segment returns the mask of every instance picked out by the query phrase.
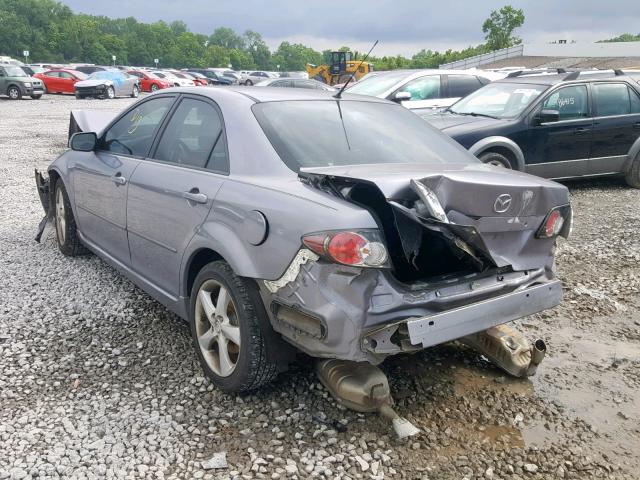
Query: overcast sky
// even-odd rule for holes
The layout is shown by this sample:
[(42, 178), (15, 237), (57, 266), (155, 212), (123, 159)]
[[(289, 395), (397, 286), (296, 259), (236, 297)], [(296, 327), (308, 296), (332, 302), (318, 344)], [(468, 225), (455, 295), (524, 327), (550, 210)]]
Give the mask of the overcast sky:
[(622, 33), (640, 33), (640, 0), (443, 0), (354, 0), (336, 1), (280, 0), (182, 0), (169, 2), (161, 0), (112, 0), (108, 1), (62, 0), (75, 11), (117, 17), (133, 16), (144, 22), (184, 20), (193, 32), (209, 34), (217, 27), (228, 26), (241, 33), (248, 29), (260, 32), (273, 50), (282, 41), (299, 42), (319, 50), (338, 48), (346, 44), (355, 50), (366, 51), (376, 38), (381, 41), (374, 53), (379, 56), (401, 54), (409, 56), (423, 48), (435, 50), (458, 49), (483, 42), (481, 26), (491, 11), (507, 4), (523, 9), (526, 17), (525, 24), (517, 33), (526, 42), (544, 42), (560, 39), (582, 41), (594, 41), (615, 36)]

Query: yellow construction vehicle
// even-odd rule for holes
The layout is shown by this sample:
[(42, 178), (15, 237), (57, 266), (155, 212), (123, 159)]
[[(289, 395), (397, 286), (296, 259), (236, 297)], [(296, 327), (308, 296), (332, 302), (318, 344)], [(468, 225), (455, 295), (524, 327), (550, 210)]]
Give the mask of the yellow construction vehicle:
[(306, 70), (310, 78), (331, 85), (341, 84), (347, 81), (349, 77), (353, 75), (355, 82), (362, 77), (373, 70), (373, 64), (357, 60), (353, 60), (351, 52), (337, 51), (331, 52), (331, 63), (319, 65), (306, 64)]

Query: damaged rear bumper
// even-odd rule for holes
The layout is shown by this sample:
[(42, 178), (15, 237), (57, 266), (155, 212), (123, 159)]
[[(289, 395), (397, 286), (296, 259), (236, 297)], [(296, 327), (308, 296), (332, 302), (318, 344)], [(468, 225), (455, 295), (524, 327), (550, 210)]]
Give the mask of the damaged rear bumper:
[(389, 273), (382, 270), (351, 267), (325, 262), (310, 252), (306, 255), (300, 253), (280, 280), (273, 282), (262, 282), (261, 293), (273, 328), (292, 344), (311, 356), (378, 363), (388, 356), (404, 352), (411, 352), (449, 341), (550, 308), (560, 303), (562, 294), (560, 283), (550, 270), (508, 271), (497, 269), (489, 272), (452, 276), (413, 289), (396, 281)]
[(498, 325), (540, 312), (558, 305), (562, 299), (562, 289), (560, 281), (554, 280), (541, 285), (537, 285), (476, 303), (437, 314), (407, 321), (406, 326), (409, 339), (412, 345), (419, 345), (427, 347), (453, 340)]

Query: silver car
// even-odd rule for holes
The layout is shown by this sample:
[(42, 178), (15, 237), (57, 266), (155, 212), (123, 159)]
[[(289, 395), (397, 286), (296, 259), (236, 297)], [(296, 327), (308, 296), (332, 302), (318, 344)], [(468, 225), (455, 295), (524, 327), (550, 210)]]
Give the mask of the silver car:
[(349, 93), (364, 95), (369, 95), (397, 102), (410, 109), (439, 109), (448, 107), (460, 99), (492, 81), (506, 77), (506, 73), (489, 72), (477, 70), (456, 70), (426, 69), (424, 70), (396, 70), (384, 72), (373, 72), (348, 88)]
[(239, 82), (242, 85), (251, 86), (268, 79), (277, 78), (280, 76), (272, 72), (260, 71), (254, 71), (246, 74), (241, 75)]
[(137, 99), (140, 92), (139, 79), (136, 77), (115, 69), (111, 70), (97, 71), (89, 75), (87, 79), (78, 82), (74, 84), (76, 99), (82, 99), (88, 97), (104, 99), (112, 99), (118, 96), (129, 96)]
[[(179, 88), (159, 91), (133, 104), (97, 132), (74, 133), (69, 148), (50, 165), (47, 178), (36, 172), (37, 187), (46, 213), (38, 237), (51, 219), (61, 253), (72, 257), (91, 250), (130, 278), (133, 282), (190, 324), (193, 344), (204, 371), (219, 388), (232, 392), (254, 389), (274, 378), (301, 350), (312, 356), (378, 364), (390, 355), (415, 351), (471, 334), (558, 305), (562, 288), (553, 271), (556, 237), (568, 235), (572, 218), (566, 186), (522, 173), (485, 165), (416, 115), (394, 103), (374, 98), (301, 89), (230, 87), (226, 89)], [(82, 117), (91, 124), (91, 113)]]
[(254, 86), (261, 87), (270, 87), (293, 88), (299, 88), (312, 89), (337, 92), (335, 88), (323, 83), (312, 79), (292, 78), (274, 78), (259, 82)]

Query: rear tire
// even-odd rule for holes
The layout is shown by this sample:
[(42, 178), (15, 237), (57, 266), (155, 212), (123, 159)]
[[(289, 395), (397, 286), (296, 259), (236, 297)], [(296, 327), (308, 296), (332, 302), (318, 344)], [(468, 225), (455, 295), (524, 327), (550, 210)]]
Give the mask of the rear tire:
[(267, 315), (256, 287), (250, 280), (239, 278), (225, 261), (215, 261), (204, 266), (195, 279), (192, 290), (190, 302), (190, 324), (194, 346), (198, 358), (205, 373), (216, 387), (227, 392), (241, 392), (256, 389), (273, 380), (278, 372), (277, 363), (269, 359), (267, 349), (274, 348), (263, 335), (259, 322), (259, 315)]
[(484, 163), (509, 169), (514, 169), (509, 159), (505, 156), (497, 152), (489, 151), (481, 154), (478, 158)]
[(253, 82), (249, 79), (248, 78), (245, 82), (245, 86), (252, 86), (253, 84)]
[(58, 180), (55, 185), (54, 206), (54, 221), (56, 232), (56, 238), (59, 249), (66, 256), (76, 256), (88, 253), (88, 251), (78, 238), (76, 225), (69, 199), (66, 190), (62, 181)]
[(14, 85), (11, 85), (7, 90), (7, 94), (11, 100), (19, 100), (22, 98), (22, 94), (21, 89)]
[(640, 153), (638, 153), (632, 163), (630, 167), (625, 176), (626, 183), (631, 187), (640, 189)]

